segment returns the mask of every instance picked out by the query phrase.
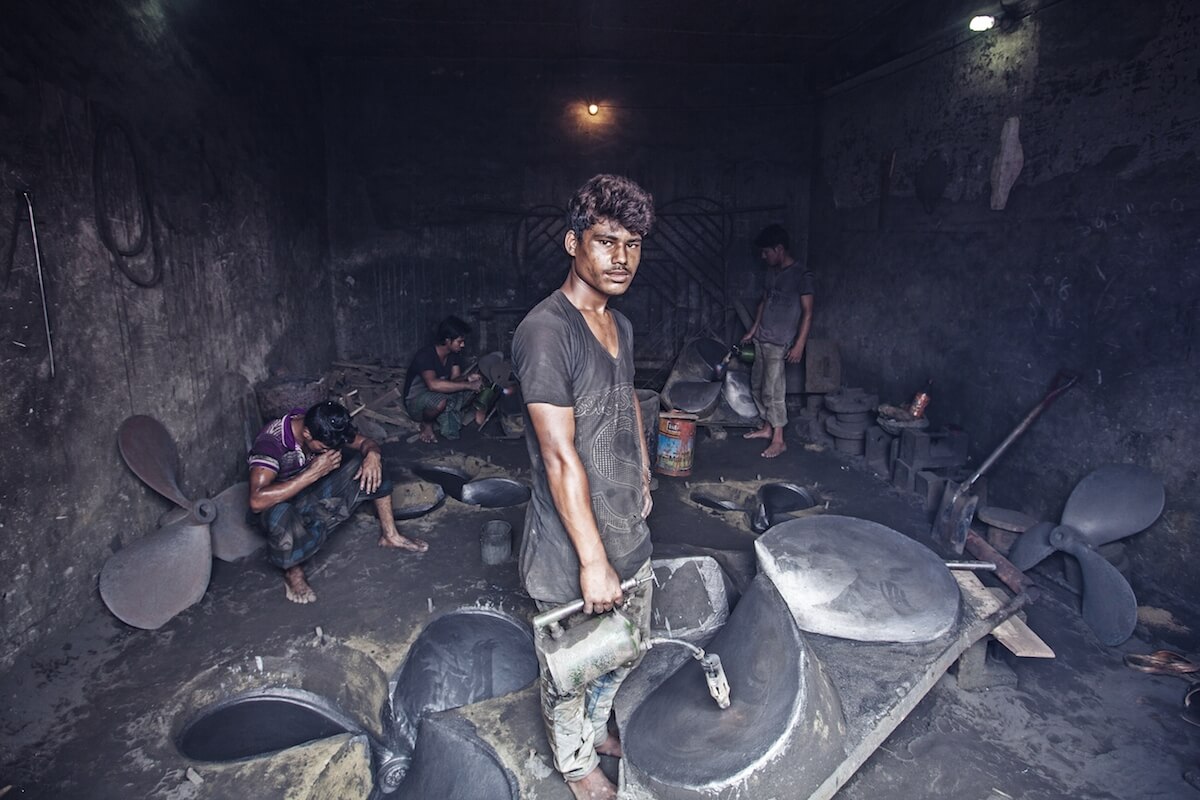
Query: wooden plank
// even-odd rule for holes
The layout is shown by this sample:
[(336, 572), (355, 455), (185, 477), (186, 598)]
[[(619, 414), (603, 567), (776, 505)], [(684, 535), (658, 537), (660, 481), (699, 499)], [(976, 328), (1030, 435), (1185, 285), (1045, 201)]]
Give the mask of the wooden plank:
[(405, 427), (411, 427), (417, 425), (412, 420), (389, 415), (364, 407), (361, 411), (363, 416), (379, 421), (394, 425)]
[[(1004, 646), (1019, 657), (1045, 658), (1055, 658), (1055, 653), (1025, 622), (1014, 616), (1006, 620), (995, 628), (990, 634)], [(987, 614), (1002, 607), (1004, 603), (984, 586), (977, 576), (967, 571), (957, 570), (952, 572), (964, 594), (970, 596)]]
[(1004, 646), (1016, 656), (1028, 658), (1056, 658), (1055, 652), (1022, 620), (1014, 616), (999, 625), (992, 631), (992, 635)]

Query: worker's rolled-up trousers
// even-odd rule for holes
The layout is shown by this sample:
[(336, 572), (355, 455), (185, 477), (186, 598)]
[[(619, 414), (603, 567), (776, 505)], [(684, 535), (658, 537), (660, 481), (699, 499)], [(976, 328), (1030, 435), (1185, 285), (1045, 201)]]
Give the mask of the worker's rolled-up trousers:
[(752, 381), (753, 397), (760, 415), (767, 424), (775, 428), (784, 428), (787, 423), (785, 362), (788, 346), (762, 342), (755, 340), (756, 351), (754, 363), (752, 367)]

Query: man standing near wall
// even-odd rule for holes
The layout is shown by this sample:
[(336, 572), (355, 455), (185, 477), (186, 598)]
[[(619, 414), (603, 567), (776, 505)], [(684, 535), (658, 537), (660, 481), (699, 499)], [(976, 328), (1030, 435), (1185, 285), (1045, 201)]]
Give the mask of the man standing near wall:
[(753, 340), (756, 346), (752, 375), (752, 383), (754, 399), (764, 423), (760, 429), (743, 435), (747, 439), (769, 439), (769, 444), (761, 454), (764, 458), (775, 458), (785, 451), (784, 431), (787, 423), (785, 363), (799, 363), (803, 357), (812, 322), (813, 306), (813, 273), (799, 265), (789, 251), (789, 238), (785, 229), (778, 224), (762, 229), (754, 243), (760, 258), (767, 266), (765, 291), (752, 326), (742, 339), (743, 344)]
[[(268, 558), (284, 571), (287, 598), (299, 604), (314, 602), (317, 596), (307, 582), (302, 564), (315, 554), (335, 528), (350, 517), (359, 504), (368, 499), (373, 500), (382, 528), (379, 545), (423, 553), (429, 548), (425, 541), (400, 534), (393, 519), (391, 498), (392, 484), (383, 477), (380, 449), (376, 443), (357, 432), (345, 407), (333, 402), (323, 402), (305, 411), (298, 409), (268, 424), (257, 436), (249, 454), (249, 506), (268, 538)], [(358, 452), (343, 457), (342, 447)]]
[[(583, 185), (568, 204), (570, 226), (563, 243), (572, 263), (564, 285), (525, 316), (514, 336), (513, 356), (527, 411), (526, 435), (533, 475), (533, 495), (527, 511), (519, 565), (526, 590), (542, 610), (582, 596), (585, 610), (563, 622), (567, 628), (618, 608), (648, 636), (652, 582), (647, 580), (625, 595), (620, 583), (632, 577), (649, 578), (651, 545), (646, 519), (651, 507), (649, 465), (634, 386), (632, 327), (628, 319), (606, 304), (627, 291), (638, 268), (643, 240), (654, 219), (652, 197), (627, 178), (599, 174)], [(579, 800), (615, 800), (617, 790), (599, 768), (598, 754), (621, 756), (620, 742), (607, 728), (615, 693), (636, 662), (628, 663), (573, 692), (556, 685), (546, 666), (545, 649), (553, 633), (535, 631), (541, 674), (542, 709), (555, 764)]]

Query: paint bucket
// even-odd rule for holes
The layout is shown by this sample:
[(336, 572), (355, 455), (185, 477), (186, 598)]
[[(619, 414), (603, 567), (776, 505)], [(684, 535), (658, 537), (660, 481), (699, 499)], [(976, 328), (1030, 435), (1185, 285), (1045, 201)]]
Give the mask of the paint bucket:
[(659, 474), (675, 477), (685, 477), (691, 474), (693, 463), (693, 454), (697, 415), (680, 412), (663, 412), (660, 416), (656, 468)]
[(481, 537), (481, 553), (484, 564), (491, 565), (497, 565), (505, 562), (510, 558), (512, 550), (512, 529), (510, 524), (503, 520), (490, 520), (483, 525)]

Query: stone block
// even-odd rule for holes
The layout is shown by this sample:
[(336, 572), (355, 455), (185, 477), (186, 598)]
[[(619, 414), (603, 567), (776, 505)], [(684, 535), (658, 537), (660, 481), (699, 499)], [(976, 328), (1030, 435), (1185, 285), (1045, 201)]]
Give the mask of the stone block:
[(913, 486), (912, 491), (921, 499), (924, 510), (928, 513), (935, 511), (940, 503), (947, 478), (931, 470), (917, 470), (913, 478)]
[(1004, 686), (1016, 686), (1018, 682), (1016, 672), (1002, 660), (989, 656), (989, 643), (993, 640), (989, 635), (973, 644), (960, 656), (957, 662), (957, 680), (959, 688), (966, 691), (975, 691)]
[(902, 459), (898, 458), (894, 460), (892, 468), (892, 483), (894, 487), (902, 491), (908, 492), (912, 492), (914, 487), (914, 482), (917, 470)]
[(891, 476), (891, 460), (890, 456), (892, 436), (877, 426), (871, 426), (866, 431), (864, 444), (865, 448), (864, 455), (868, 465), (875, 473), (881, 476)]
[(969, 437), (965, 431), (957, 430), (948, 430), (935, 432), (912, 430), (904, 430), (900, 438), (899, 457), (917, 469), (945, 468), (966, 465), (968, 456)]

